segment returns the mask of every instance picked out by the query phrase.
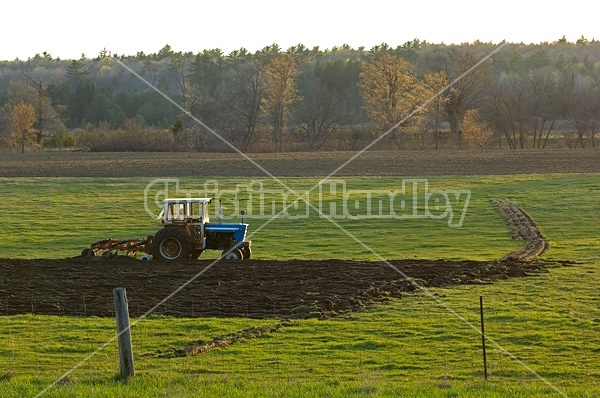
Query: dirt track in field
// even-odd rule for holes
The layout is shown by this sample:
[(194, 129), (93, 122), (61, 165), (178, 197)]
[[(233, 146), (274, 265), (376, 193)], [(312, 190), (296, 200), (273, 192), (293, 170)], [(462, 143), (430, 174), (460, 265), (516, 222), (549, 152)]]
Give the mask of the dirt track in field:
[[(600, 150), (588, 149), (582, 150), (553, 149), (549, 150), (431, 151), (409, 151), (365, 152), (337, 172), (335, 176), (428, 176), (451, 175), (498, 175), (600, 172)], [(73, 152), (48, 152), (24, 154), (0, 152), (0, 177), (123, 177), (248, 176), (265, 176), (264, 172), (238, 154), (226, 153), (215, 154), (199, 153), (95, 153)], [(249, 156), (275, 176), (282, 177), (292, 176), (305, 177), (329, 175), (353, 156), (356, 152), (318, 152), (304, 153), (249, 154)]]
[(308, 260), (276, 261), (249, 260), (234, 262), (222, 261), (209, 268), (210, 261), (188, 261), (174, 264), (154, 261), (140, 261), (125, 257), (109, 258), (79, 258), (59, 260), (0, 260), (0, 307), (3, 314), (8, 315), (25, 313), (86, 316), (114, 316), (112, 290), (116, 287), (126, 287), (131, 317), (137, 317), (145, 313), (201, 271), (206, 271), (152, 313), (181, 317), (220, 316), (295, 318), (332, 316), (415, 291), (417, 288), (410, 278), (424, 287), (490, 283), (495, 280), (533, 275), (546, 271), (545, 265), (538, 262), (500, 261), (496, 262), (399, 260), (390, 262), (396, 270), (384, 263), (335, 260), (313, 261)]

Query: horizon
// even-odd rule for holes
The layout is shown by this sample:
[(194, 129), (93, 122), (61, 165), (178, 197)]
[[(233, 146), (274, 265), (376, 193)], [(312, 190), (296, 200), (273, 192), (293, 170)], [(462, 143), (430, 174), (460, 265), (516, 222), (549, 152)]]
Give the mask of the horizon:
[[(299, 43), (289, 46), (283, 46), (276, 42), (269, 43), (252, 50), (244, 47), (233, 49), (227, 51), (221, 48), (216, 47), (210, 48), (202, 48), (196, 51), (184, 49), (177, 49), (167, 43), (149, 51), (138, 50), (127, 54), (114, 52), (107, 48), (103, 48), (92, 54), (83, 52), (77, 57), (64, 58), (47, 51), (41, 51), (30, 55), (25, 58), (17, 57), (13, 59), (0, 59), (0, 62), (26, 62), (31, 60), (46, 53), (54, 60), (67, 61), (82, 59), (82, 56), (89, 60), (96, 58), (104, 51), (107, 51), (110, 56), (123, 57), (134, 57), (139, 54), (148, 55), (155, 54), (168, 45), (176, 53), (188, 53), (197, 54), (207, 50), (221, 50), (224, 56), (229, 56), (232, 52), (242, 50), (247, 50), (249, 54), (254, 54), (266, 47), (277, 45), (283, 53), (294, 46), (303, 45), (310, 50), (316, 47), (321, 51), (331, 51), (335, 48), (340, 48), (348, 45), (350, 50), (357, 51), (362, 48), (369, 52), (373, 47), (380, 45), (386, 44), (393, 49), (400, 47), (408, 42), (418, 41), (422, 44), (437, 46), (456, 46), (480, 44), (493, 46), (497, 46), (503, 43), (503, 41), (498, 42), (475, 40), (468, 42), (454, 43), (432, 42), (418, 38), (414, 38), (401, 43), (393, 44), (383, 41), (371, 46), (352, 46), (347, 43), (338, 44), (330, 47), (317, 46), (308, 46), (303, 43)], [(531, 46), (560, 44), (558, 41), (564, 38), (567, 44), (576, 44), (577, 40), (584, 38), (590, 43), (595, 43), (600, 42), (598, 39), (586, 37), (582, 35), (572, 40), (563, 35), (555, 40), (551, 41), (535, 42), (513, 42), (507, 41), (506, 45), (520, 45)]]

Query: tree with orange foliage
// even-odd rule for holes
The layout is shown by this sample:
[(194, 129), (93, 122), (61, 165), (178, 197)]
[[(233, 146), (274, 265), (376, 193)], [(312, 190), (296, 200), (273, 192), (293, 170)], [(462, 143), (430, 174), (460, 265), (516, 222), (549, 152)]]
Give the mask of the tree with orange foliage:
[(489, 126), (481, 119), (478, 109), (470, 109), (465, 112), (462, 124), (462, 138), (471, 149), (476, 148), (483, 149), (491, 147), (491, 141), (493, 137), (493, 132)]
[(386, 51), (381, 51), (368, 60), (362, 67), (359, 85), (364, 101), (364, 107), (371, 120), (377, 124), (383, 131), (393, 128), (388, 135), (391, 141), (399, 147), (401, 146), (400, 130), (410, 124), (419, 122), (420, 115), (413, 115), (408, 120), (407, 117), (416, 111), (426, 96), (426, 91), (423, 85), (415, 78), (411, 64), (407, 61)]
[(35, 133), (33, 127), (36, 120), (36, 115), (34, 107), (30, 104), (23, 102), (19, 102), (13, 108), (11, 114), (11, 122), (12, 132), (15, 137), (15, 141), (21, 146), (21, 152), (24, 153), (26, 146), (34, 141)]

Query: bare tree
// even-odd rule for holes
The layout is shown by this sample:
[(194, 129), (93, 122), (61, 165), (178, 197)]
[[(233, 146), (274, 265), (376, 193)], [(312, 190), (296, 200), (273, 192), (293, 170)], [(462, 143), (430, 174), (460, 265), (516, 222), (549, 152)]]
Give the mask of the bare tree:
[(531, 73), (528, 79), (528, 83), (531, 87), (532, 93), (530, 99), (532, 103), (530, 109), (531, 109), (532, 125), (531, 132), (533, 136), (533, 148), (545, 148), (550, 135), (554, 130), (556, 122), (560, 115), (559, 108), (561, 94), (555, 76), (545, 71), (541, 70), (536, 72)]
[(595, 81), (587, 76), (578, 75), (574, 77), (569, 89), (565, 90), (569, 101), (567, 111), (567, 115), (576, 137), (575, 142), (571, 145), (577, 148), (578, 146), (585, 147), (585, 138), (589, 136), (592, 147), (595, 147), (595, 137), (596, 133), (600, 127), (600, 90)]
[[(422, 128), (423, 134), (430, 132), (432, 133), (435, 145), (435, 150), (440, 149), (440, 127), (439, 127), (442, 116), (442, 112), (448, 99), (444, 94), (437, 95), (448, 85), (447, 74), (443, 71), (431, 73), (424, 75), (424, 83), (428, 98), (429, 97), (434, 97), (432, 101), (427, 105), (424, 111), (424, 116), (422, 122)], [(422, 137), (422, 141), (424, 141), (424, 137)]]
[(527, 131), (527, 121), (531, 114), (529, 108), (531, 101), (531, 87), (527, 82), (527, 78), (516, 74), (503, 74), (498, 80), (495, 89), (491, 91), (489, 98), (495, 123), (497, 128), (504, 132), (505, 137), (511, 149), (521, 148), (525, 148)]
[(244, 127), (239, 144), (239, 149), (246, 152), (253, 139), (257, 124), (259, 119), (261, 106), (264, 98), (266, 89), (265, 84), (265, 75), (263, 67), (258, 61), (250, 60), (244, 66), (235, 76), (228, 86), (226, 102), (226, 106), (232, 111), (239, 121), (234, 129), (240, 124)]
[(455, 84), (446, 91), (445, 95), (447, 100), (444, 104), (450, 125), (451, 132), (459, 137), (459, 147), (460, 145), (460, 124), (467, 109), (473, 108), (482, 99), (486, 89), (486, 76), (489, 70), (489, 64), (485, 63), (466, 74), (478, 61), (477, 57), (467, 49), (463, 51), (450, 51), (447, 56), (445, 70), (448, 81), (453, 81), (458, 78), (461, 77)]
[(311, 86), (298, 104), (295, 114), (295, 120), (305, 135), (308, 143), (311, 150), (318, 150), (322, 148), (330, 137), (343, 123), (348, 118), (346, 105), (343, 98), (330, 90), (326, 86), (320, 79), (312, 79)]
[(264, 101), (264, 107), (265, 111), (270, 117), (273, 129), (273, 142), (276, 150), (281, 151), (283, 146), (283, 134), (289, 110), (289, 106), (298, 99), (294, 85), (295, 76), (297, 75), (296, 63), (293, 57), (289, 55), (280, 55), (272, 57), (265, 67), (265, 73), (266, 91)]
[(186, 80), (188, 69), (190, 62), (189, 58), (184, 54), (180, 52), (175, 53), (171, 53), (169, 56), (169, 69), (174, 73), (176, 77), (178, 82), (181, 95), (181, 104), (184, 109), (188, 109), (189, 98), (188, 93), (188, 84)]

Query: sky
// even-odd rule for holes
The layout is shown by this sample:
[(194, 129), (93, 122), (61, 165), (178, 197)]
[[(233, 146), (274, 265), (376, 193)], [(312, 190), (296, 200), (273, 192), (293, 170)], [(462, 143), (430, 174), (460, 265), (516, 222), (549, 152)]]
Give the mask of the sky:
[(134, 55), (138, 52), (155, 53), (168, 43), (174, 51), (199, 52), (205, 49), (221, 48), (225, 54), (243, 47), (253, 52), (274, 43), (285, 49), (300, 43), (310, 48), (318, 46), (322, 49), (348, 44), (354, 48), (362, 46), (368, 49), (384, 42), (394, 47), (416, 38), (432, 43), (492, 42), (535, 43), (556, 41), (564, 35), (571, 42), (582, 36), (600, 41), (600, 22), (593, 1), (583, 0), (534, 2), (525, 0), (505, 0), (497, 2), (458, 0), (401, 1), (397, 0), (329, 1), (325, 0), (283, 1), (262, 0), (246, 1), (237, 0), (187, 1), (182, 0), (160, 1), (105, 0), (94, 2), (62, 0), (7, 1), (0, 6), (0, 60), (27, 59), (45, 51), (62, 59), (80, 58), (82, 54), (94, 58), (103, 48), (118, 55)]

